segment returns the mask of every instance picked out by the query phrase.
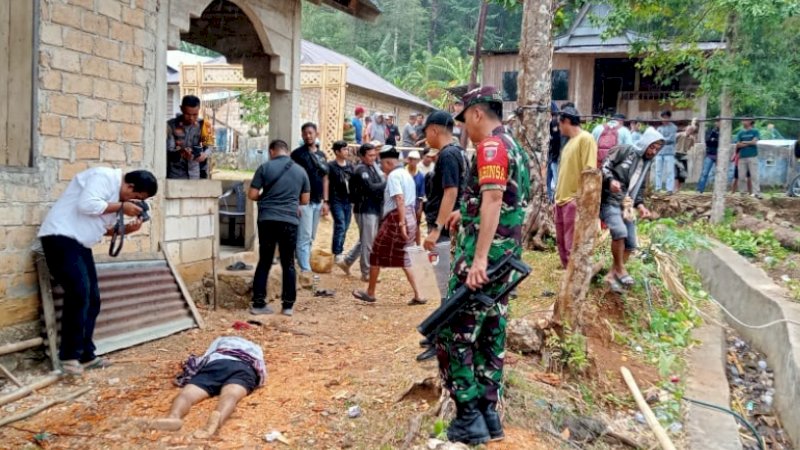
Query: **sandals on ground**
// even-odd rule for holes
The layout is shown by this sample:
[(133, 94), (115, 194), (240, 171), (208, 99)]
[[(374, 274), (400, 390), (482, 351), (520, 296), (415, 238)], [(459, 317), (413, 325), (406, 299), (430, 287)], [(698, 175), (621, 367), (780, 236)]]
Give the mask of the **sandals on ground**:
[(427, 300), (423, 299), (416, 298), (412, 298), (407, 304), (407, 305), (412, 306), (419, 305), (423, 305), (427, 303)]
[(352, 295), (357, 299), (365, 302), (372, 303), (376, 302), (376, 298), (371, 296), (366, 292), (362, 290), (353, 290)]

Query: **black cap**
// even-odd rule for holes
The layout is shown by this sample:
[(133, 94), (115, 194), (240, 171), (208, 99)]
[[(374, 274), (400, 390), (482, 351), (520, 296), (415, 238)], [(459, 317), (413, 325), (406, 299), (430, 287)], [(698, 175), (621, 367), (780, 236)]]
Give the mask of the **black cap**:
[(452, 116), (449, 112), (441, 110), (437, 110), (428, 115), (425, 122), (423, 129), (427, 128), (430, 125), (440, 125), (452, 130), (455, 124), (454, 120)]
[(579, 121), (581, 117), (580, 114), (576, 108), (572, 106), (566, 106), (561, 109), (560, 113), (560, 117), (564, 118), (565, 117), (573, 119)]
[(615, 120), (625, 120), (626, 118), (627, 117), (623, 114), (619, 113), (616, 113), (612, 115), (611, 118)]
[(381, 160), (386, 159), (399, 159), (400, 155), (399, 151), (395, 147), (391, 145), (384, 145), (380, 151), (379, 156)]

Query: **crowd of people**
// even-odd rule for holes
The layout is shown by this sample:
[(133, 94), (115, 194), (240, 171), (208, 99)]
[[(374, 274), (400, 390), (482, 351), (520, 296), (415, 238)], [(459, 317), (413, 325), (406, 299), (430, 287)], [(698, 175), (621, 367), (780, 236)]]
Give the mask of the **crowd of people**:
[[(487, 269), (509, 253), (520, 258), (525, 207), (531, 196), (529, 156), (502, 121), (503, 101), (496, 87), (484, 86), (470, 91), (448, 111), (436, 110), (426, 116), (411, 113), (401, 130), (391, 114), (374, 113), (368, 118), (363, 107), (355, 108), (350, 139), (332, 143), (333, 160), (328, 161), (319, 144), (316, 123), (301, 125), (302, 144), (292, 151), (285, 140), (273, 139), (269, 145), (269, 160), (256, 170), (246, 196), (258, 205), (259, 260), (253, 280), (251, 315), (275, 314), (267, 302), (267, 284), (277, 249), (282, 270), (281, 314), (292, 317), (299, 286), (312, 286), (311, 251), (321, 216), (332, 215), (334, 264), (348, 276), (357, 260), (364, 288), (352, 291), (353, 298), (366, 303), (378, 302), (377, 282), (382, 268), (402, 268), (414, 294), (407, 305), (426, 304), (412, 269), (410, 250), (416, 245), (436, 254), (445, 271), (435, 271), (442, 302), (461, 285), (499, 299), (492, 305), (477, 303), (458, 312), (432, 341), (423, 338), (421, 360), (437, 357), (441, 377), (457, 406), (456, 418), (448, 425), (449, 440), (478, 445), (505, 436), (496, 406), (501, 397), (508, 298), (500, 295), (503, 284), (488, 284)], [(569, 263), (583, 170), (600, 169), (602, 176), (600, 218), (610, 232), (613, 264), (605, 279), (618, 292), (635, 284), (624, 265), (637, 245), (635, 219), (650, 217), (643, 194), (651, 167), (655, 165), (655, 189), (675, 193), (686, 179), (687, 155), (697, 139), (698, 127), (694, 120), (680, 132), (667, 111), (661, 113), (662, 122), (657, 128), (619, 115), (587, 132), (575, 104), (567, 103), (559, 108), (552, 103), (551, 140), (547, 165), (547, 195), (553, 203), (559, 258), (565, 268)], [(109, 365), (95, 354), (93, 330), (101, 306), (92, 246), (119, 229), (123, 216), (134, 218), (123, 226), (126, 234), (140, 229), (145, 208), (141, 202), (155, 195), (159, 186), (153, 173), (97, 167), (78, 173), (52, 208), (38, 233), (50, 271), (65, 290), (59, 359), (63, 372), (78, 376), (85, 370)], [(175, 384), (183, 387), (166, 418), (147, 421), (148, 427), (177, 431), (193, 404), (219, 394), (219, 404), (197, 436), (205, 439), (215, 433), (240, 400), (266, 381), (266, 368), (260, 346), (238, 337), (223, 337), (215, 341), (201, 358), (189, 358)], [(167, 123), (168, 178), (196, 179), (208, 177), (208, 158), (214, 143), (210, 126), (199, 117), (199, 98), (186, 95), (179, 116)], [(759, 197), (757, 154), (759, 133), (747, 119), (735, 137), (737, 170), (730, 177)], [(706, 153), (698, 190), (703, 192), (716, 160), (720, 133), (718, 122), (705, 133)], [(358, 231), (358, 240), (350, 250), (344, 246), (353, 217)], [(459, 142), (464, 133), (475, 149), (469, 155)]]

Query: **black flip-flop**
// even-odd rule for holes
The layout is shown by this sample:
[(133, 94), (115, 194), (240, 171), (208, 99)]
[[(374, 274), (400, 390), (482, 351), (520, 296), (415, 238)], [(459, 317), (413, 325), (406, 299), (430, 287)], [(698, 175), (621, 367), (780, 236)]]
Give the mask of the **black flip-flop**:
[(407, 305), (412, 306), (419, 305), (423, 305), (427, 303), (427, 300), (423, 299), (416, 298), (412, 298), (407, 304)]
[(314, 292), (314, 297), (318, 297), (329, 298), (335, 297), (335, 292), (334, 290), (326, 289), (319, 289)]
[(626, 291), (625, 290), (622, 284), (620, 283), (615, 279), (610, 279), (606, 278), (605, 280), (609, 287), (611, 291), (612, 291), (618, 294), (622, 294)]
[(364, 291), (358, 290), (354, 290), (353, 292), (352, 290), (352, 295), (357, 299), (365, 302), (372, 303), (376, 302), (376, 298), (371, 296), (367, 293)]

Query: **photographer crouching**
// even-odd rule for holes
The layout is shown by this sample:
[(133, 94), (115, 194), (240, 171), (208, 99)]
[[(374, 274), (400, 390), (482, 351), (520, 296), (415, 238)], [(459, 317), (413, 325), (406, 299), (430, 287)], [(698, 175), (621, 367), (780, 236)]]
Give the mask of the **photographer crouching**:
[(124, 225), (124, 234), (136, 232), (142, 227), (144, 200), (155, 195), (158, 189), (156, 177), (151, 173), (143, 170), (132, 171), (124, 175), (120, 169), (98, 167), (86, 170), (76, 175), (47, 215), (38, 233), (51, 274), (64, 289), (64, 301), (61, 323), (61, 338), (59, 356), (62, 371), (69, 375), (81, 375), (83, 370), (106, 367), (109, 363), (95, 355), (95, 347), (92, 339), (96, 321), (100, 308), (100, 296), (95, 265), (91, 248), (102, 241), (104, 235), (113, 236), (122, 215), (136, 218)]

